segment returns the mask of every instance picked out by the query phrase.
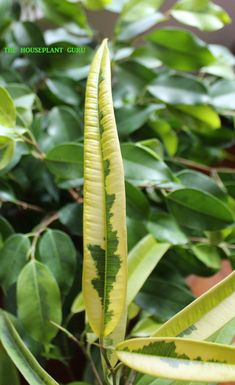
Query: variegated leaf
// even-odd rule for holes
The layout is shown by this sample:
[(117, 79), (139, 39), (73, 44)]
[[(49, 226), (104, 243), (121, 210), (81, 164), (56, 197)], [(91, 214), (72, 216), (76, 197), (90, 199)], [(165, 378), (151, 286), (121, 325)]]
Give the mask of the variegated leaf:
[(98, 336), (105, 336), (111, 333), (118, 323), (124, 308), (126, 300), (127, 262), (127, 252), (125, 206), (124, 173), (112, 102), (109, 52), (106, 39), (98, 50), (92, 62), (87, 82), (85, 109), (84, 154), (84, 252), (83, 285), (84, 300), (89, 322), (92, 328)]
[(235, 318), (235, 272), (232, 272), (230, 275), (203, 295), (197, 299), (169, 320), (154, 333), (154, 336), (159, 337), (166, 337), (175, 336), (201, 340), (207, 339)]
[(126, 365), (133, 369), (143, 373), (159, 377), (177, 380), (189, 381), (222, 382), (235, 381), (235, 347), (228, 346), (205, 342), (202, 342), (180, 338), (143, 338), (124, 341), (118, 345), (116, 351), (119, 358)]

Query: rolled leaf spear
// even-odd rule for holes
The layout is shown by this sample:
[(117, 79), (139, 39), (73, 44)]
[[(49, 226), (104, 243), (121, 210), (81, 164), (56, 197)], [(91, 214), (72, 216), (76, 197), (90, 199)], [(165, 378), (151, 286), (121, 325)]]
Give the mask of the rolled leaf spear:
[(85, 306), (89, 323), (98, 337), (102, 338), (110, 334), (116, 327), (123, 313), (126, 303), (127, 271), (127, 247), (125, 190), (123, 165), (113, 108), (111, 85), (111, 77), (109, 53), (106, 38), (96, 53), (92, 62), (87, 82), (85, 105), (84, 150), (84, 213), (83, 220), (84, 242), (83, 289)]

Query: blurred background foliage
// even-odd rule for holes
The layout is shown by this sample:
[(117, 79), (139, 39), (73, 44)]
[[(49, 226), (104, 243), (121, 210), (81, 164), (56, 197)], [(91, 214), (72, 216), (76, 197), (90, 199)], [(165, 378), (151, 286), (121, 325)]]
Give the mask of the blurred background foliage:
[[(62, 295), (63, 324), (75, 333), (81, 333), (84, 327), (83, 300), (77, 296), (81, 289), (82, 249), (83, 149), (83, 114), (85, 85), (90, 63), (97, 46), (104, 36), (88, 24), (89, 11), (98, 18), (104, 9), (107, 18), (115, 15), (116, 21), (109, 44), (112, 58), (113, 98), (125, 169), (127, 208), (128, 246), (131, 251), (143, 238), (149, 240), (152, 235), (157, 242), (170, 244), (167, 253), (145, 283), (129, 309), (129, 334), (145, 336), (193, 300), (194, 297), (184, 279), (192, 274), (206, 277), (220, 271), (222, 259), (228, 259), (234, 268), (235, 262), (235, 188), (234, 153), (235, 137), (234, 127), (235, 97), (234, 55), (224, 46), (206, 43), (197, 36), (197, 30), (207, 33), (219, 30), (231, 22), (230, 15), (215, 2), (206, 0), (177, 0), (166, 10), (165, 0), (24, 0), (20, 1), (0, 0), (0, 202), (1, 206), (0, 227), (0, 279), (3, 307), (14, 315), (19, 314), (15, 321), (29, 347), (43, 363), (49, 359), (49, 369), (59, 382), (82, 378), (83, 367), (74, 365), (77, 348), (66, 341), (61, 333), (51, 342), (56, 333), (49, 331), (43, 340), (39, 331), (47, 326), (43, 319), (35, 324), (21, 327), (22, 301), (16, 298), (16, 282), (30, 255), (48, 267), (49, 271), (56, 279)], [(20, 47), (64, 47), (64, 54), (23, 54)], [(34, 288), (22, 287), (21, 293), (28, 293), (28, 304), (32, 317), (38, 317), (34, 305)], [(17, 374), (12, 368), (0, 383), (17, 385)], [(66, 53), (66, 48), (85, 47), (80, 53)], [(5, 354), (0, 351), (0, 367), (7, 361)], [(85, 370), (84, 378), (94, 384), (89, 371)], [(4, 53), (5, 47), (14, 47), (15, 53)], [(50, 287), (50, 274), (43, 283), (44, 287)], [(170, 26), (173, 20), (183, 23), (180, 27)], [(51, 311), (56, 312), (60, 304), (55, 303)], [(84, 358), (80, 352), (81, 363)]]

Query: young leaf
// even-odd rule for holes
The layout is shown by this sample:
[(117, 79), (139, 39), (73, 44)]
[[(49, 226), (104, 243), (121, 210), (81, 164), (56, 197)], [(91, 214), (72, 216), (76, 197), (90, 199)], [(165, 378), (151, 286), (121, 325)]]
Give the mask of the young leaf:
[(39, 246), (40, 259), (50, 270), (56, 279), (60, 288), (62, 293), (66, 294), (70, 288), (73, 282), (73, 274), (75, 269), (76, 259), (76, 250), (69, 236), (65, 233), (61, 231), (48, 229), (44, 234), (40, 241)]
[(18, 315), (25, 329), (33, 339), (40, 342), (47, 343), (56, 335), (58, 329), (49, 322), (53, 321), (59, 325), (61, 321), (61, 306), (59, 289), (55, 280), (55, 279), (47, 267), (38, 261), (32, 260), (23, 269), (18, 279), (17, 286), (17, 293)]
[(126, 365), (137, 371), (158, 377), (188, 381), (211, 381), (226, 382), (235, 380), (235, 347), (228, 346), (205, 342), (200, 342), (192, 340), (188, 340), (181, 338), (142, 338), (124, 341), (117, 346), (116, 352), (120, 360)]
[(1, 311), (0, 314), (0, 338), (3, 345), (7, 353), (24, 377), (30, 385), (58, 385), (58, 383), (42, 368), (28, 349), (20, 337), (8, 316), (5, 312)]
[(105, 40), (96, 54), (92, 63), (87, 83), (85, 110), (84, 151), (84, 254), (83, 281), (83, 288), (85, 305), (90, 325), (98, 336), (109, 335), (118, 323), (126, 303), (127, 257), (124, 174), (112, 103), (110, 65), (107, 43)]
[(207, 339), (229, 322), (235, 317), (235, 271), (226, 278), (203, 295), (197, 299), (181, 311), (168, 321), (154, 333), (154, 336), (161, 337), (161, 336), (168, 337), (172, 336), (187, 337), (202, 340)]

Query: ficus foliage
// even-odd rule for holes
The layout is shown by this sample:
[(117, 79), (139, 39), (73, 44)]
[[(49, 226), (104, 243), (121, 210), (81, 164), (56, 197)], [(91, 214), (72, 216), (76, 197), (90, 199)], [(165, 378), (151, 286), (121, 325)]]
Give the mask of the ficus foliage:
[[(219, 6), (208, 0), (179, 0), (168, 10), (163, 12), (165, 0), (144, 1), (140, 0), (117, 1), (101, 0), (70, 1), (66, 0), (15, 1), (1, 0), (0, 5), (0, 191), (0, 283), (2, 291), (2, 309), (0, 315), (0, 385), (19, 385), (21, 373), (30, 385), (55, 385), (62, 382), (72, 385), (112, 384), (157, 385), (208, 384), (235, 381), (235, 348), (230, 344), (234, 336), (235, 316), (235, 272), (196, 301), (184, 279), (191, 273), (207, 277), (220, 270), (222, 260), (227, 258), (234, 267), (234, 237), (235, 183), (233, 161), (235, 93), (234, 56), (226, 47), (207, 44), (185, 28), (162, 28), (160, 23), (172, 18), (182, 23), (207, 31), (217, 30), (231, 22), (229, 15)], [(117, 19), (112, 38), (107, 42), (89, 25), (88, 20), (92, 13), (102, 9), (115, 14)], [(52, 53), (54, 47), (73, 48), (80, 46), (86, 49), (76, 54), (26, 54), (21, 52), (22, 47), (48, 47)], [(46, 361), (56, 360), (56, 369), (46, 371)], [(62, 379), (57, 371), (60, 362), (66, 374)], [(4, 47), (14, 48), (14, 53), (4, 53)], [(77, 357), (77, 371), (72, 362), (72, 357)]]

